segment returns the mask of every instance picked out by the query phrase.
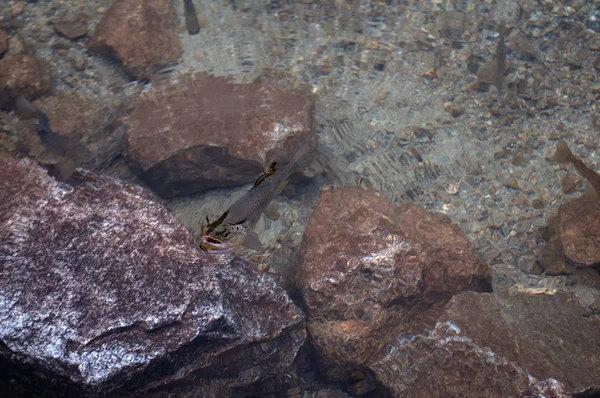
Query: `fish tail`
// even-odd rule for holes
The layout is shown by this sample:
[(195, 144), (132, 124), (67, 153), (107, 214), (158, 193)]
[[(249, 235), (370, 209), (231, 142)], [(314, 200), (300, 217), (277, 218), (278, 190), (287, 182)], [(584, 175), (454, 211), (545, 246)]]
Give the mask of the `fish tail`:
[(32, 103), (20, 95), (16, 100), (16, 113), (20, 119), (25, 120), (37, 118), (40, 125), (42, 131), (51, 132), (50, 127), (49, 120), (46, 114), (41, 111)]
[(556, 151), (553, 157), (553, 160), (559, 162), (571, 162), (574, 158), (574, 156), (569, 148), (567, 144), (564, 140), (560, 139), (557, 144)]

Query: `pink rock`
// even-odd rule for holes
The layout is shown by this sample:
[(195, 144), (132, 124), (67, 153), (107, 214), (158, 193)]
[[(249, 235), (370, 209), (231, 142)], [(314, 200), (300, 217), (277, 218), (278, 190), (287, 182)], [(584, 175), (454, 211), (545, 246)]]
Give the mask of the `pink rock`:
[(0, 362), (4, 365), (0, 383), (35, 395), (56, 396), (148, 396), (150, 391), (158, 395), (182, 385), (194, 396), (231, 396), (231, 391), (280, 374), (292, 364), (306, 334), (302, 314), (270, 275), (258, 272), (240, 260), (225, 256), (210, 256), (194, 248), (189, 232), (144, 190), (91, 172), (77, 172), (72, 178), (72, 185), (58, 183), (31, 160), (0, 159), (0, 319)]
[(318, 144), (313, 129), (312, 103), (309, 98), (264, 84), (229, 84), (226, 79), (201, 74), (187, 77), (179, 84), (163, 88), (153, 89), (136, 100), (132, 111), (122, 122), (128, 127), (129, 155), (132, 166), (141, 173), (141, 177), (161, 196), (170, 197), (189, 194), (210, 188), (225, 187), (254, 182), (270, 161), (279, 161), (281, 166), (292, 159), (301, 148), (308, 147), (312, 153)]
[[(432, 329), (428, 332), (409, 336), (399, 335), (369, 366), (380, 382), (396, 396), (433, 397), (459, 396), (500, 397), (513, 396), (529, 388), (532, 397), (550, 396), (565, 397), (565, 389), (579, 389), (600, 384), (600, 369), (597, 365), (600, 357), (600, 346), (594, 337), (600, 335), (600, 320), (586, 316), (586, 311), (567, 294), (521, 294), (503, 298), (496, 294), (465, 292), (452, 298)], [(537, 379), (555, 378), (561, 381), (529, 386)], [(553, 391), (558, 395), (534, 395), (534, 391)]]
[[(328, 364), (343, 368), (349, 368), (363, 365), (402, 330), (419, 329), (424, 320), (420, 318), (431, 307), (444, 303), (455, 294), (465, 290), (490, 290), (490, 275), (488, 269), (474, 254), (472, 248), (462, 232), (445, 215), (429, 212), (410, 203), (399, 208), (371, 192), (354, 187), (325, 191), (318, 201), (303, 238), (297, 283), (307, 306), (309, 315), (308, 329), (313, 338), (313, 343)], [(332, 377), (346, 377), (342, 370)]]
[(138, 77), (146, 76), (156, 68), (174, 61), (182, 55), (182, 49), (176, 33), (176, 13), (170, 2), (166, 0), (117, 0), (104, 15), (96, 27), (88, 45), (90, 51), (119, 60), (131, 75)]
[(552, 378), (546, 380), (540, 381), (531, 386), (526, 390), (517, 395), (517, 398), (570, 398), (573, 396), (568, 393), (564, 385), (558, 381)]

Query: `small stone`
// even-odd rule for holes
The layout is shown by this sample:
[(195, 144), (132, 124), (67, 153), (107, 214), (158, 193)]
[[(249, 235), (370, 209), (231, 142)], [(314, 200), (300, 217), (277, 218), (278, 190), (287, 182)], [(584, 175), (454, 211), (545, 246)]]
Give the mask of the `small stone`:
[(11, 37), (8, 41), (8, 55), (32, 55), (33, 52), (31, 48), (27, 43), (21, 34), (18, 34)]
[(504, 184), (506, 187), (517, 190), (520, 189), (519, 184), (517, 179), (513, 177), (513, 178), (508, 179)]
[(537, 198), (535, 198), (531, 203), (532, 207), (535, 209), (543, 209), (545, 208), (545, 204), (541, 199)]
[(18, 16), (23, 13), (26, 3), (22, 1), (18, 1), (20, 2), (15, 3), (11, 9), (11, 15), (14, 17)]
[(258, 264), (257, 269), (261, 272), (267, 272), (269, 269), (269, 265), (264, 263), (260, 263), (262, 264)]
[(451, 114), (451, 116), (456, 117), (458, 117), (465, 113), (465, 108), (462, 106), (458, 105), (449, 105), (446, 109), (447, 112)]
[(429, 80), (433, 80), (437, 78), (437, 74), (435, 70), (436, 69), (430, 69), (422, 75), (424, 77), (428, 79)]
[(32, 101), (43, 95), (51, 93), (52, 85), (50, 68), (47, 62), (40, 58), (27, 55), (9, 55), (0, 60), (0, 107), (12, 106), (17, 96), (22, 96)]
[(593, 38), (588, 44), (588, 48), (591, 50), (596, 51), (600, 50), (600, 39), (596, 38)]
[(83, 37), (87, 35), (87, 16), (83, 14), (72, 18), (71, 19), (59, 20), (52, 23), (54, 30), (58, 33), (67, 38), (71, 40), (75, 40), (79, 38)]

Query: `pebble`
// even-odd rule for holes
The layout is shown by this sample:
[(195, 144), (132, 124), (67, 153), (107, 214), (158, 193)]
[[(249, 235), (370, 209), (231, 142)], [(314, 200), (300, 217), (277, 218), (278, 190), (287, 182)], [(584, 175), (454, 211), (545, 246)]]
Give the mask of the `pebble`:
[(15, 3), (11, 9), (11, 15), (14, 17), (18, 16), (23, 13), (26, 3), (22, 1)]

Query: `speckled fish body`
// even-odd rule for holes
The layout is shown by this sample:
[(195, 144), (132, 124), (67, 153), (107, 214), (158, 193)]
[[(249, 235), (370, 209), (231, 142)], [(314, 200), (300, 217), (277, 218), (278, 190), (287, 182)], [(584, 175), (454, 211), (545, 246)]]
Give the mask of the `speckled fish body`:
[[(217, 222), (218, 225), (212, 225), (203, 237), (200, 246), (205, 251), (219, 254), (228, 252), (246, 243), (253, 233), (252, 230), (275, 196), (279, 194), (297, 163), (293, 162), (281, 170), (276, 170), (276, 163), (271, 164), (269, 171), (260, 176), (252, 188), (229, 208)], [(254, 242), (260, 246), (259, 241)]]

